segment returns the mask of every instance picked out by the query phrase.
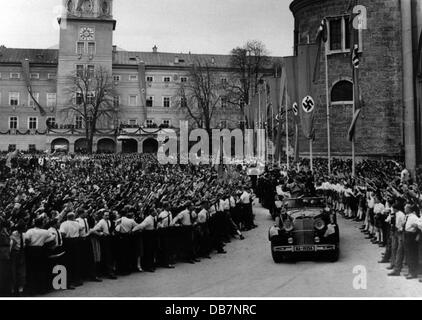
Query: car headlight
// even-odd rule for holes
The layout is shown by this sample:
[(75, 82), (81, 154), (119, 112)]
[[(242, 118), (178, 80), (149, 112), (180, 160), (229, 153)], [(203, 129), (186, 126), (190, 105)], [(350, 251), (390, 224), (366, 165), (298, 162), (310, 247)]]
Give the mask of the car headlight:
[(291, 220), (286, 220), (285, 222), (284, 220), (283, 227), (286, 232), (289, 232), (293, 230), (294, 229), (293, 222), (292, 224)]
[(316, 221), (315, 219), (314, 225), (315, 229), (320, 230), (320, 231), (324, 229), (325, 225), (324, 221), (321, 219), (317, 219)]

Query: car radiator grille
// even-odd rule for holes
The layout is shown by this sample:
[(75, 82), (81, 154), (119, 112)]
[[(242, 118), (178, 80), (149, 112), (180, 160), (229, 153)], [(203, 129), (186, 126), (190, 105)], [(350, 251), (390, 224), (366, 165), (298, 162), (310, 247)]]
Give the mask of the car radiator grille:
[(314, 222), (312, 218), (304, 218), (302, 219), (296, 219), (294, 223), (294, 243), (295, 245), (299, 245), (314, 244)]

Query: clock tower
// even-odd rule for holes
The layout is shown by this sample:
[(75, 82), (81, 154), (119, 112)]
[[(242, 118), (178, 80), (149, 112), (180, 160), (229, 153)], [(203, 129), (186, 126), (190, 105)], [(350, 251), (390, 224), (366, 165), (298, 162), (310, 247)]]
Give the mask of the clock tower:
[(100, 67), (112, 73), (112, 60), (113, 32), (116, 26), (116, 22), (113, 18), (112, 13), (113, 0), (62, 0), (64, 10), (61, 18), (59, 18), (60, 30), (59, 57), (58, 63), (57, 86), (57, 116), (59, 123), (68, 124), (73, 124), (72, 120), (62, 110), (66, 110), (72, 98), (68, 88), (72, 86), (71, 76), (76, 74), (76, 71), (82, 68), (96, 68)]

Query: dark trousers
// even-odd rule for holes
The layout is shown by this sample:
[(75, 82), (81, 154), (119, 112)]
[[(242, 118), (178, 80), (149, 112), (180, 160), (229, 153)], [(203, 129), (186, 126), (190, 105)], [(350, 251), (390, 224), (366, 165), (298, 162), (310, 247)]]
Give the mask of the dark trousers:
[(417, 276), (418, 274), (418, 265), (419, 261), (418, 252), (418, 242), (416, 241), (417, 233), (405, 232), (404, 239), (405, 254), (407, 263), (409, 268), (409, 274), (413, 276)]
[(30, 295), (38, 294), (44, 292), (49, 288), (48, 281), (48, 271), (47, 256), (45, 248), (41, 247), (30, 246), (26, 248), (26, 264), (27, 286), (26, 285), (27, 290)]
[(112, 244), (112, 237), (110, 236), (104, 236), (100, 239), (101, 255), (101, 263), (104, 271), (106, 275), (111, 276), (109, 275), (114, 275), (114, 260)]
[(211, 216), (208, 222), (209, 231), (211, 244), (211, 247), (216, 250), (219, 251), (223, 250), (224, 245), (221, 233), (221, 231), (218, 226), (219, 213), (217, 212), (215, 215)]
[(81, 277), (85, 279), (91, 279), (97, 277), (96, 270), (94, 259), (93, 250), (91, 240), (89, 237), (87, 237), (85, 238), (80, 239), (80, 258), (81, 264), (80, 262)]
[(10, 284), (11, 276), (11, 270), (10, 259), (4, 258), (0, 258), (0, 297), (10, 297), (11, 293), (11, 282)]
[(210, 235), (209, 226), (208, 228), (208, 223), (204, 223), (199, 225), (199, 253), (198, 251), (199, 256), (203, 257), (209, 255), (212, 249), (212, 245)]
[(69, 285), (80, 283), (81, 279), (81, 238), (66, 238), (63, 242), (66, 253), (66, 266)]
[(142, 230), (143, 250), (143, 256), (141, 260), (141, 263), (142, 269), (147, 270), (155, 269), (156, 256), (157, 252), (157, 234), (155, 230), (144, 230), (143, 232)]
[(25, 286), (26, 274), (25, 251), (23, 250), (18, 250), (20, 251), (13, 250), (11, 253), (10, 257), (11, 267), (11, 274), (12, 290), (16, 293), (17, 293), (19, 288), (23, 288)]
[(391, 248), (391, 266), (393, 266), (396, 272), (400, 272), (402, 268), (404, 259), (404, 234), (401, 232), (395, 231), (393, 234)]
[(132, 242), (132, 237), (128, 234), (121, 233), (115, 237), (115, 241), (118, 248), (116, 251), (116, 260), (117, 272), (121, 274), (127, 274), (132, 271), (131, 264), (131, 255), (133, 254), (131, 248), (133, 247)]
[(172, 236), (172, 227), (168, 227), (166, 228), (162, 228), (157, 230), (158, 236), (158, 241), (157, 260), (159, 265), (163, 266), (167, 266), (175, 263), (174, 254), (175, 256), (175, 251), (174, 242)]

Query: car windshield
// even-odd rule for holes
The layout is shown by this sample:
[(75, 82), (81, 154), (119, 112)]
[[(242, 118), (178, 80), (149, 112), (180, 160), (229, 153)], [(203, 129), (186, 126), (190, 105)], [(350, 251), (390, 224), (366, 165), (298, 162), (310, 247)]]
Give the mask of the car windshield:
[(325, 198), (299, 198), (295, 199), (290, 199), (284, 200), (284, 205), (288, 208), (296, 208), (311, 207), (320, 208), (325, 207), (326, 203), (326, 202)]

